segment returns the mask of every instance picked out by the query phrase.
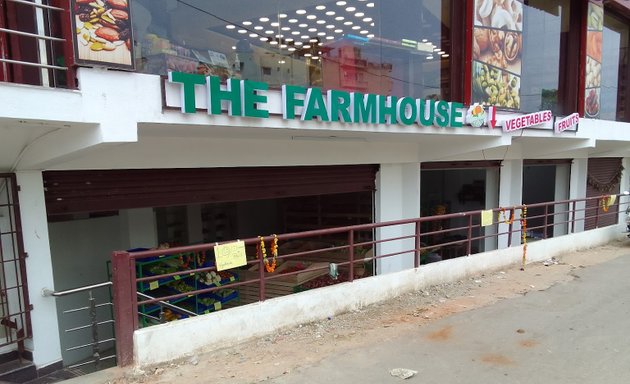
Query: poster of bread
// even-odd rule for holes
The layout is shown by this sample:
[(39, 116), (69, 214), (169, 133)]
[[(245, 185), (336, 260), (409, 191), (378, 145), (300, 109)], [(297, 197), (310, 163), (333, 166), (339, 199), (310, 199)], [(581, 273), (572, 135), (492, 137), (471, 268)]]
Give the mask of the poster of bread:
[(486, 105), (493, 105), (508, 109), (520, 109), (520, 88), (523, 41), (523, 2), (516, 0), (506, 0), (502, 1), (488, 0), (475, 0), (472, 56), (473, 60), (472, 73), (473, 85), (472, 83), (473, 101)]
[(131, 0), (72, 0), (72, 14), (74, 33), (75, 57), (77, 64), (88, 64), (129, 69), (134, 69), (132, 28), (130, 6)]

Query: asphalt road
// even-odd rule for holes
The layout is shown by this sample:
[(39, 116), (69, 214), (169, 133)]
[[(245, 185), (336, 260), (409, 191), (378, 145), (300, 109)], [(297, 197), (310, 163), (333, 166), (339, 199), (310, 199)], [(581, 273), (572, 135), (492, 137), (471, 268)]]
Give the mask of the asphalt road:
[[(553, 383), (630, 384), (630, 253), (607, 262), (575, 271), (575, 280), (557, 285), (543, 291), (535, 291), (518, 298), (503, 300), (493, 305), (457, 314), (431, 323), (387, 342), (330, 356), (314, 366), (305, 367), (278, 378), (264, 381), (272, 384), (393, 383), (451, 383), (480, 384)], [(417, 375), (405, 380), (392, 376), (389, 371), (394, 368), (404, 368), (417, 371)]]

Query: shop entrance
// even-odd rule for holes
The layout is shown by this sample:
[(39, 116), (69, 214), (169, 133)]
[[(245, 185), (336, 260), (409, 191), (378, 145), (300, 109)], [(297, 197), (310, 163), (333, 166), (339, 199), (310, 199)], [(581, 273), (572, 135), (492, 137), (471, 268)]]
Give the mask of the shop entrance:
[[(498, 200), (498, 177), (500, 161), (421, 163), (421, 216), (429, 216), (486, 209), (486, 207), (496, 207)], [(432, 223), (430, 227), (422, 228), (426, 232), (433, 232), (449, 228), (463, 228), (460, 230), (454, 230), (444, 234), (438, 234), (427, 237), (428, 245), (467, 239), (467, 219), (452, 218), (439, 223)], [(466, 245), (462, 243), (443, 247), (436, 251), (439, 257), (433, 257), (440, 260), (463, 256), (467, 253)], [(472, 253), (496, 248), (496, 243), (478, 240), (472, 242)], [(473, 238), (481, 233), (478, 227), (473, 229)]]
[[(522, 203), (528, 205), (545, 202), (566, 200), (569, 196), (570, 169), (571, 159), (559, 159), (555, 160), (523, 160), (523, 188)], [(539, 207), (528, 207), (528, 237), (533, 240), (547, 238), (567, 233), (567, 214), (568, 206), (561, 204), (547, 207), (547, 216), (545, 220), (545, 208)]]

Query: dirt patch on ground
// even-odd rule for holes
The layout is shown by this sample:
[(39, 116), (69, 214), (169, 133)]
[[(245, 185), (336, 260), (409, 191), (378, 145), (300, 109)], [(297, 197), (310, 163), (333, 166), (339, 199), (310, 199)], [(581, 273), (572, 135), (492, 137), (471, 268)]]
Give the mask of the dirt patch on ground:
[[(520, 271), (518, 265), (447, 284), (439, 285), (415, 292), (404, 294), (393, 300), (370, 306), (325, 320), (281, 330), (269, 335), (226, 349), (189, 357), (180, 361), (141, 370), (121, 370), (120, 377), (102, 382), (111, 384), (144, 383), (166, 384), (176, 382), (220, 382), (224, 384), (256, 383), (291, 372), (300, 367), (312, 365), (329, 355), (397, 337), (411, 328), (415, 328), (452, 314), (489, 305), (499, 300), (520, 296), (534, 290), (544, 290), (554, 285), (574, 279), (573, 271), (613, 259), (629, 251), (626, 242), (618, 242), (605, 246), (570, 254), (542, 263), (529, 264), (524, 271)], [(438, 341), (448, 339), (452, 331), (446, 328), (428, 335), (429, 340)], [(479, 359), (489, 364), (513, 364), (509, 359), (503, 359), (498, 356), (483, 356)], [(527, 348), (534, 347), (530, 340), (522, 340), (521, 346)]]

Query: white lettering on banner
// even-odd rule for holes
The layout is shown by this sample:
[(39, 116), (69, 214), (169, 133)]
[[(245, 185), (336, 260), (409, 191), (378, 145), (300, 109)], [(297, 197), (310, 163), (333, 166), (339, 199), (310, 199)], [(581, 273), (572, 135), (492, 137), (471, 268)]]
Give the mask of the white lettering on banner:
[(545, 123), (551, 121), (553, 116), (551, 111), (547, 110), (529, 114), (514, 118), (503, 121), (503, 129), (505, 132), (509, 132)]
[(579, 122), (580, 118), (578, 113), (574, 113), (558, 121), (556, 121), (555, 126), (555, 132), (558, 133), (562, 132), (568, 129), (575, 127)]

